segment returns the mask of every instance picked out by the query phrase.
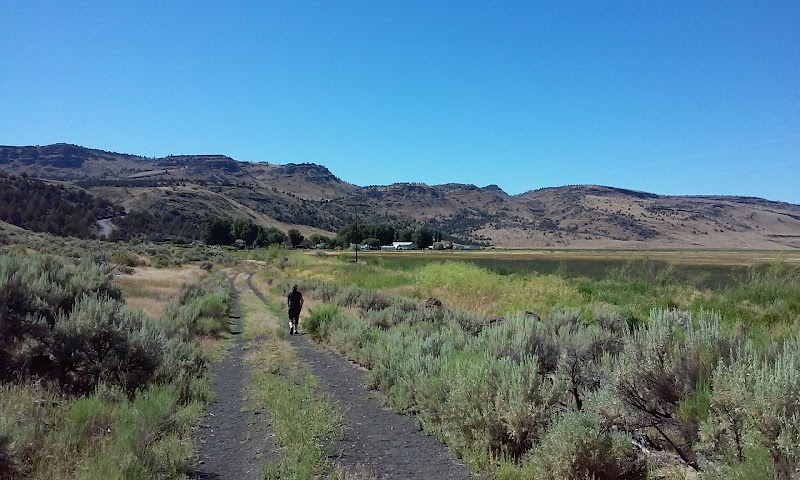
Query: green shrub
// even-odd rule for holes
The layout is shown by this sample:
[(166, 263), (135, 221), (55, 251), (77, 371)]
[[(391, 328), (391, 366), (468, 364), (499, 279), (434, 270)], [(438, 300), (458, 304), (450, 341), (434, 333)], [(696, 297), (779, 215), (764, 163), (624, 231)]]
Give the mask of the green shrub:
[(169, 257), (162, 255), (155, 255), (151, 260), (154, 267), (161, 268), (165, 268), (171, 265), (172, 263)]
[(624, 433), (603, 431), (597, 418), (590, 413), (570, 411), (566, 413), (546, 433), (537, 447), (530, 456), (526, 458), (520, 472), (514, 477), (541, 480), (563, 480), (582, 479), (605, 480), (643, 480), (647, 478), (647, 465), (644, 459), (633, 449), (630, 436)]
[(321, 336), (333, 347), (339, 351), (346, 352), (349, 357), (354, 361), (367, 367), (371, 366), (373, 356), (371, 351), (371, 347), (375, 340), (376, 329), (371, 327), (363, 321), (346, 315), (340, 315), (332, 322), (326, 322), (321, 325), (320, 332)]
[(62, 389), (70, 392), (86, 394), (94, 390), (101, 382), (124, 387), (130, 395), (150, 382), (161, 359), (162, 349), (165, 340), (159, 328), (141, 312), (125, 309), (119, 301), (83, 296), (77, 303), (69, 315), (61, 318), (54, 327), (51, 350), (57, 364), (58, 381)]
[(559, 358), (559, 350), (553, 330), (547, 324), (525, 316), (515, 316), (506, 319), (497, 325), (483, 330), (479, 336), (467, 346), (467, 351), (476, 354), (484, 352), (496, 358), (510, 358), (516, 360), (526, 357), (535, 356), (539, 364), (538, 372), (542, 374), (553, 374), (556, 370)]
[(207, 379), (203, 376), (207, 367), (207, 362), (199, 348), (193, 343), (185, 341), (177, 337), (169, 339), (163, 347), (161, 362), (156, 371), (155, 379), (157, 384), (173, 385), (176, 389), (182, 403), (197, 402), (207, 402), (211, 400), (210, 394), (208, 390)]
[(698, 440), (699, 423), (704, 420), (696, 406), (705, 404), (704, 390), (719, 362), (730, 363), (737, 341), (721, 333), (719, 316), (702, 311), (696, 320), (690, 313), (672, 310), (653, 310), (646, 328), (636, 329), (629, 337), (620, 356), (614, 381), (615, 391), (627, 411), (628, 429), (647, 438), (650, 443), (663, 449), (675, 451), (686, 464), (699, 469), (695, 447)]
[(141, 258), (137, 255), (132, 252), (125, 250), (115, 252), (111, 256), (111, 261), (119, 266), (136, 267), (144, 265), (144, 263)]
[(355, 307), (363, 310), (367, 312), (374, 310), (380, 310), (388, 307), (392, 304), (391, 297), (373, 290), (364, 289), (354, 286), (350, 286), (340, 291), (334, 301), (337, 304), (344, 307)]
[(701, 447), (711, 464), (721, 462), (734, 466), (742, 464), (754, 464), (761, 452), (767, 452), (771, 462), (769, 466), (775, 479), (792, 479), (800, 466), (800, 380), (800, 336), (796, 335), (784, 343), (774, 355), (759, 356), (751, 344), (742, 348), (740, 357), (730, 365), (721, 362), (713, 374), (713, 391), (710, 396), (710, 414), (701, 427)]
[(444, 309), (443, 321), (456, 324), (466, 333), (475, 336), (479, 334), (486, 326), (489, 322), (484, 317), (469, 312), (455, 311)]
[(440, 394), (447, 390), (446, 382), (434, 380), (445, 376), (448, 371), (448, 358), (463, 347), (466, 340), (456, 326), (446, 326), (441, 329), (420, 337), (408, 332), (397, 330), (375, 337), (373, 349), (370, 376), (370, 383), (373, 388), (378, 388), (386, 393), (392, 407), (399, 411), (424, 414), (429, 427), (436, 428), (435, 424), (441, 421), (441, 407), (446, 399)]
[[(200, 335), (213, 336), (229, 330), (228, 313), (230, 306), (230, 295), (226, 292), (218, 292), (199, 296), (190, 296), (187, 300), (184, 296), (185, 304), (165, 309), (165, 315), (168, 319), (164, 324), (174, 331), (185, 331), (190, 336)], [(202, 292), (202, 287), (191, 287), (191, 289), (198, 289)]]
[[(208, 257), (208, 255), (201, 252), (196, 249), (191, 249), (185, 252), (184, 256), (187, 262), (196, 262), (206, 260)], [(209, 262), (203, 262), (206, 263), (211, 263)]]
[(538, 372), (538, 358), (525, 355), (517, 361), (486, 354), (457, 361), (451, 373), (450, 394), (444, 407), (445, 433), (453, 439), (453, 445), (458, 452), (482, 458), (485, 452), (492, 452), (494, 456), (508, 455), (512, 458), (519, 458), (534, 446), (544, 432), (557, 409), (562, 387)]
[(177, 303), (181, 305), (187, 304), (190, 300), (211, 294), (218, 295), (226, 306), (230, 305), (230, 292), (226, 280), (220, 276), (213, 275), (197, 282), (182, 285), (181, 289), (177, 297)]
[(322, 338), (326, 332), (328, 325), (336, 321), (340, 318), (341, 314), (340, 310), (336, 306), (330, 305), (323, 305), (309, 311), (309, 316), (304, 322), (304, 328), (313, 338), (318, 339)]
[(364, 320), (371, 325), (381, 329), (386, 330), (406, 320), (407, 312), (393, 306), (390, 306), (384, 309), (367, 311), (364, 316)]
[(586, 394), (598, 390), (608, 375), (609, 365), (621, 350), (623, 346), (620, 336), (596, 325), (576, 325), (572, 327), (564, 325), (555, 332), (554, 338), (559, 354), (556, 369), (556, 374), (565, 388), (569, 398), (563, 400), (578, 410), (582, 410)]
[(742, 460), (736, 460), (730, 459), (709, 464), (705, 466), (702, 476), (703, 480), (758, 480), (782, 478), (793, 478), (791, 477), (783, 477), (776, 475), (773, 469), (773, 463), (768, 451), (762, 448), (748, 448), (744, 450)]
[(55, 257), (43, 256), (5, 256), (0, 256), (0, 380), (23, 380), (31, 376), (51, 379), (57, 369), (50, 350), (53, 344), (53, 329), (62, 318), (68, 318), (79, 299), (86, 297), (106, 298), (110, 301), (116, 301), (121, 298), (120, 289), (112, 284), (106, 267), (85, 260), (75, 267), (66, 266)]
[(116, 268), (116, 271), (123, 274), (130, 275), (134, 273), (135, 269), (132, 267), (125, 265), (121, 265)]
[(329, 302), (338, 295), (339, 288), (336, 284), (327, 282), (307, 282), (302, 286), (309, 291), (309, 293), (312, 298), (318, 299), (325, 303)]

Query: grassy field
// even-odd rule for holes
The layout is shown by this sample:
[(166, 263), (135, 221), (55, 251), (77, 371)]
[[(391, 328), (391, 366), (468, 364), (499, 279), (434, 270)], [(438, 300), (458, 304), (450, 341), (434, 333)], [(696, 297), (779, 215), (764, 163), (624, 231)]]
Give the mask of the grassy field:
[(528, 252), (524, 251), (424, 252), (365, 252), (359, 255), (359, 264), (353, 264), (350, 253), (336, 256), (338, 262), (330, 261), (331, 256), (302, 255), (293, 260), (308, 280), (349, 284), (421, 300), (428, 297), (438, 298), (453, 308), (489, 315), (501, 315), (529, 311), (546, 314), (557, 308), (577, 309), (587, 318), (595, 308), (611, 305), (632, 323), (646, 319), (652, 308), (677, 308), (697, 311), (703, 309), (719, 311), (728, 324), (746, 324), (748, 328), (784, 330), (785, 321), (794, 321), (800, 309), (795, 302), (797, 280), (800, 275), (800, 254), (791, 252), (671, 251), (658, 252), (580, 251)]
[[(655, 269), (672, 268), (685, 280), (702, 287), (719, 287), (741, 279), (752, 268), (763, 269), (776, 262), (800, 268), (800, 253), (793, 251), (780, 252), (772, 251), (674, 251), (560, 250), (530, 251), (485, 250), (473, 252), (410, 251), (406, 252), (359, 252), (360, 260), (368, 264), (385, 266), (392, 269), (411, 270), (424, 264), (436, 261), (464, 261), (502, 274), (521, 273), (557, 274), (568, 277), (584, 277), (595, 280), (604, 278), (614, 271), (624, 268), (632, 263), (648, 263)], [(348, 252), (346, 256), (354, 258), (354, 254)]]

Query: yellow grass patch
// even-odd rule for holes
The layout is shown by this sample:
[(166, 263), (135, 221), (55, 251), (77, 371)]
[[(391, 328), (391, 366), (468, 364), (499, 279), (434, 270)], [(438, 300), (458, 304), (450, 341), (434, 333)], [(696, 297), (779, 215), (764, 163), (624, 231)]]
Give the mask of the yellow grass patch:
[(142, 310), (151, 318), (156, 318), (160, 317), (167, 303), (167, 302), (153, 298), (132, 296), (125, 294), (125, 304), (129, 307)]
[(226, 346), (229, 342), (227, 340), (213, 337), (197, 337), (197, 343), (199, 347), (204, 354), (206, 358), (213, 362), (216, 362), (222, 359), (226, 351)]
[(241, 293), (239, 298), (245, 337), (249, 339), (262, 337), (272, 334), (278, 326), (277, 322), (273, 315), (269, 312), (263, 302), (249, 290), (240, 290)]
[(177, 296), (183, 284), (195, 282), (207, 276), (207, 272), (195, 266), (186, 266), (181, 268), (161, 269), (149, 267), (137, 267), (132, 275), (116, 275), (114, 280), (121, 285), (126, 304), (134, 308), (140, 308), (153, 318), (160, 316), (165, 306)]
[(445, 264), (439, 263), (428, 264), (420, 270), (416, 280), (418, 289), (421, 293), (438, 298), (451, 308), (489, 315), (510, 314), (526, 310), (546, 312), (558, 304), (575, 304), (580, 298), (580, 294), (564, 280), (555, 276), (529, 277), (506, 277), (467, 263), (458, 262)]

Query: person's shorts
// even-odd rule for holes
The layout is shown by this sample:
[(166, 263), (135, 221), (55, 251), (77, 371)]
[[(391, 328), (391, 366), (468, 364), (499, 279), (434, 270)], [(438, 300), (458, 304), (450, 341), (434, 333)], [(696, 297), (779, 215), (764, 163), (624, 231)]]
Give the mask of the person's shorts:
[(299, 315), (301, 311), (301, 307), (289, 307), (288, 312), (288, 316), (290, 320), (294, 320), (299, 319)]

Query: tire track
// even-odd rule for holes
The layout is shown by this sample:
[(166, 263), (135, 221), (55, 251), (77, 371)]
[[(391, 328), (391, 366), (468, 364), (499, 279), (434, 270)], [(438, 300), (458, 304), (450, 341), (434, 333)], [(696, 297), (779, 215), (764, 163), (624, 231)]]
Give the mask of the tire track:
[(230, 330), (233, 337), (231, 345), (223, 359), (212, 366), (214, 401), (208, 408), (203, 421), (196, 432), (197, 453), (193, 472), (189, 472), (189, 478), (195, 480), (240, 479), (261, 479), (263, 465), (278, 458), (277, 449), (271, 429), (268, 412), (252, 408), (244, 399), (245, 391), (251, 385), (252, 369), (244, 360), (244, 345), (240, 334), (243, 329), (238, 291), (234, 283), (240, 273), (227, 277), (233, 300), (229, 316)]
[[(432, 480), (473, 478), (464, 464), (458, 461), (448, 449), (436, 439), (417, 430), (413, 417), (399, 414), (383, 406), (365, 386), (366, 373), (354, 366), (343, 356), (320, 348), (303, 335), (287, 337), (295, 349), (298, 357), (308, 365), (311, 372), (318, 380), (318, 388), (331, 396), (344, 415), (346, 439), (333, 441), (331, 457), (337, 465), (352, 471), (367, 471), (372, 476), (383, 479), (428, 479)], [(248, 280), (247, 284), (258, 298), (268, 306), (269, 300)]]

